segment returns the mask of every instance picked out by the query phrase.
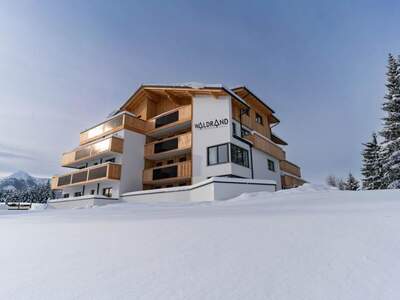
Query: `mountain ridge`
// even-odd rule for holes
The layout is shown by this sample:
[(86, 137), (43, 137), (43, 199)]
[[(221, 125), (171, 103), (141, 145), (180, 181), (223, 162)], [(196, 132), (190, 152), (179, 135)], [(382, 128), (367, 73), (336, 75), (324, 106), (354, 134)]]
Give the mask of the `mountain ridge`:
[(29, 188), (33, 188), (43, 184), (47, 184), (50, 180), (47, 178), (43, 178), (35, 177), (24, 171), (19, 170), (8, 176), (0, 178), (0, 191), (21, 191)]

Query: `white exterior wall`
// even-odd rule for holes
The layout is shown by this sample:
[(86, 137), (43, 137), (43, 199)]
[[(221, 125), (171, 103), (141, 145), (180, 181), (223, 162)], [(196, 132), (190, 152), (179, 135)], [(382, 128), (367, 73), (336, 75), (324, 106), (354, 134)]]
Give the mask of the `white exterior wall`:
[(144, 155), (145, 135), (130, 131), (126, 130), (123, 130), (123, 136), (124, 140), (123, 153), (121, 161), (122, 168), (121, 172), (120, 189), (120, 193), (124, 193), (134, 191), (142, 190), (142, 183), (144, 164)]
[(193, 202), (210, 201), (225, 200), (233, 198), (245, 193), (259, 192), (263, 191), (272, 192), (276, 191), (276, 182), (269, 180), (259, 180), (236, 178), (213, 177), (207, 180), (189, 186), (168, 188), (128, 193), (121, 195), (121, 200), (129, 202), (144, 202), (153, 201), (157, 202), (170, 201), (195, 201)]
[[(277, 189), (281, 189), (281, 179), (279, 165), (279, 161), (275, 158), (257, 149), (253, 148), (252, 147), (253, 159), (253, 166), (254, 178), (257, 179), (269, 179), (274, 180), (277, 184)], [(275, 165), (275, 172), (270, 171), (268, 168), (268, 159), (274, 161)]]
[[(193, 97), (192, 133), (193, 137), (192, 152), (192, 179), (194, 183), (204, 180), (211, 176), (227, 175), (231, 173), (231, 168), (230, 164), (223, 164), (211, 166), (207, 166), (207, 147), (230, 142), (231, 132), (231, 122), (232, 118), (231, 111), (231, 96), (218, 97), (218, 99), (212, 96), (200, 95)], [(227, 125), (223, 125), (217, 128), (213, 127), (202, 129), (195, 128), (195, 123), (224, 119), (225, 117), (230, 121)]]

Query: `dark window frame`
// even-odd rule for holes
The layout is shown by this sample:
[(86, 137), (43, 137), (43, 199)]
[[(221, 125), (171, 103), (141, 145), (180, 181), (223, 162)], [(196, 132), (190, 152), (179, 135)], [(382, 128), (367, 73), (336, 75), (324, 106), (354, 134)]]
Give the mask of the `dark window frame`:
[[(215, 145), (207, 147), (207, 166), (212, 166), (222, 164), (229, 163), (230, 159), (229, 152), (229, 144), (231, 143), (223, 143), (221, 144)], [(226, 146), (226, 154), (227, 160), (222, 162), (220, 162), (219, 155), (219, 147), (223, 147), (221, 146)], [(215, 163), (211, 163), (210, 165), (210, 149), (212, 148), (216, 148), (217, 162)]]
[(106, 187), (108, 188), (103, 188), (102, 195), (110, 198), (111, 196), (112, 198), (112, 187)]
[(268, 169), (269, 171), (276, 172), (275, 163), (273, 160), (269, 159), (267, 159)]
[(248, 150), (237, 145), (231, 143), (231, 162), (244, 167), (249, 168), (250, 168), (249, 150)]
[(260, 114), (256, 113), (255, 116), (255, 120), (257, 124), (264, 125), (263, 118)]

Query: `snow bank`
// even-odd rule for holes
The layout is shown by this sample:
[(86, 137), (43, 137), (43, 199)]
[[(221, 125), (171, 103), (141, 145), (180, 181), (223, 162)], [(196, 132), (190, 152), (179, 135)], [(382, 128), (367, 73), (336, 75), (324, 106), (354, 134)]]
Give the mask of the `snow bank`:
[(316, 186), (306, 186), (296, 190), (273, 193), (259, 193), (241, 196), (230, 201), (199, 203), (124, 203), (89, 209), (75, 210), (48, 210), (0, 216), (0, 234), (2, 241), (0, 260), (0, 299), (195, 299), (272, 299), (276, 300), (301, 299), (364, 299), (399, 299), (400, 252), (400, 192), (396, 190), (355, 192), (338, 191)]

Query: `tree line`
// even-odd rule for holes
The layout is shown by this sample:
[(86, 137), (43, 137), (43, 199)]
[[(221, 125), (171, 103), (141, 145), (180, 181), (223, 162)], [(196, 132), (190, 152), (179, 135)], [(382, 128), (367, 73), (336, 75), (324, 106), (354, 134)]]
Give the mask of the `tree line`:
[(48, 199), (54, 199), (54, 193), (51, 189), (49, 181), (48, 183), (38, 185), (34, 187), (22, 190), (6, 190), (0, 191), (0, 202), (10, 203), (11, 202), (46, 203)]
[[(382, 121), (382, 128), (376, 132), (372, 133), (371, 140), (363, 144), (361, 173), (363, 177), (362, 180), (362, 188), (366, 190), (385, 189), (400, 189), (400, 57), (395, 58), (392, 54), (389, 53), (386, 76), (386, 91), (382, 107), (384, 114)], [(327, 184), (343, 190), (357, 190), (361, 187), (358, 181), (350, 172), (347, 179), (343, 180), (332, 175), (327, 178)]]

